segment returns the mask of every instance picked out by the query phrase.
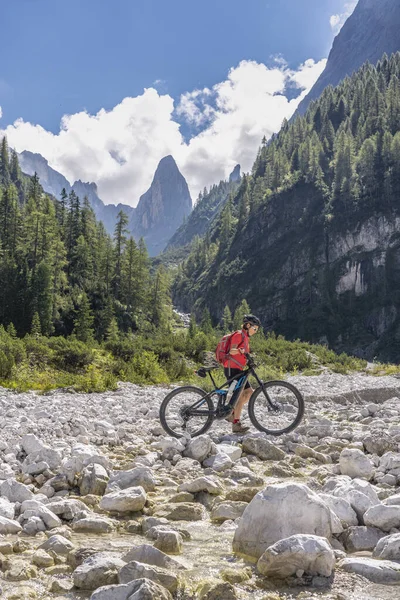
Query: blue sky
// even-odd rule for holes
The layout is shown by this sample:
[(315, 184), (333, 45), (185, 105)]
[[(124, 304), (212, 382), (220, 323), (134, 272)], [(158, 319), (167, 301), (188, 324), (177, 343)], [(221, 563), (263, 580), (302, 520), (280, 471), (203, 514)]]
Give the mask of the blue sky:
[[(1, 129), (10, 126), (18, 119), (40, 126), (48, 133), (59, 134), (62, 115), (75, 115), (85, 111), (89, 115), (96, 115), (101, 109), (112, 111), (126, 98), (142, 98), (144, 88), (154, 88), (160, 98), (171, 98), (176, 110), (183, 95), (199, 90), (209, 90), (227, 80), (229, 72), (241, 63), (263, 65), (271, 70), (277, 66), (273, 58), (279, 55), (287, 62), (286, 69), (295, 70), (309, 58), (317, 63), (328, 55), (335, 32), (332, 25), (355, 6), (353, 0), (203, 0), (197, 2), (185, 0), (14, 0), (2, 3), (1, 15), (2, 19), (0, 81)], [(185, 136), (183, 142), (188, 144), (187, 133), (197, 134), (215, 118), (215, 113), (208, 109), (210, 118), (189, 118), (183, 109), (169, 116)], [(80, 175), (93, 177), (97, 175), (93, 169), (79, 173), (80, 156), (75, 162), (71, 157), (64, 165), (59, 157), (66, 152), (59, 150), (57, 159), (54, 148), (48, 149), (46, 158), (56, 167), (62, 167), (70, 179)], [(34, 142), (31, 130), (24, 138), (21, 133), (13, 144), (20, 150), (25, 138), (26, 147), (44, 153), (44, 142)], [(204, 114), (206, 93), (195, 99)], [(112, 190), (103, 185), (106, 201), (113, 201)], [(96, 178), (101, 182), (107, 165)], [(8, 129), (7, 134), (12, 142), (12, 130)], [(270, 93), (282, 93), (279, 87)], [(123, 186), (128, 184), (122, 172)], [(192, 185), (196, 192), (200, 183)], [(124, 147), (121, 154), (128, 155)]]

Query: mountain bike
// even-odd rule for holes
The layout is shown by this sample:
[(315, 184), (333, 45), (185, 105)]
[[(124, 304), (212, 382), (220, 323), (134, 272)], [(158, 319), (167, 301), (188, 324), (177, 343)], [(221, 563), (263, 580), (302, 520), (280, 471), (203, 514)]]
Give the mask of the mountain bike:
[[(162, 426), (169, 435), (177, 438), (189, 435), (195, 437), (208, 431), (215, 419), (225, 419), (231, 414), (249, 377), (253, 375), (259, 386), (254, 391), (250, 398), (248, 405), (248, 414), (253, 425), (256, 429), (269, 435), (278, 436), (289, 432), (296, 428), (303, 418), (305, 408), (303, 396), (295, 386), (285, 381), (261, 381), (255, 370), (257, 366), (251, 356), (246, 353), (247, 367), (240, 377), (236, 376), (225, 381), (222, 385), (218, 387), (211, 372), (218, 367), (202, 367), (195, 371), (197, 375), (204, 378), (209, 376), (214, 387), (211, 392), (207, 392), (199, 387), (191, 386), (182, 386), (171, 391), (164, 399), (160, 407), (159, 415)], [(236, 378), (237, 383), (231, 397), (227, 403), (227, 389)]]

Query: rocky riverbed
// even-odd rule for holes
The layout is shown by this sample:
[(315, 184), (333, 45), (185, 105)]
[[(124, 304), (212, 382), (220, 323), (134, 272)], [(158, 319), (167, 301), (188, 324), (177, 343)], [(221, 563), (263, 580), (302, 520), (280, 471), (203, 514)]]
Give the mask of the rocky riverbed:
[(400, 379), (393, 377), (379, 378), (361, 374), (345, 376), (325, 372), (321, 376), (288, 378), (305, 394), (307, 415), (296, 431), (277, 439), (252, 430), (244, 436), (232, 435), (227, 422), (215, 422), (209, 434), (183, 442), (166, 436), (158, 421), (158, 408), (168, 389), (121, 384), (116, 392), (98, 394), (78, 394), (60, 390), (43, 395), (13, 392), (0, 388), (0, 578), (1, 598), (8, 600), (38, 599), (145, 600), (230, 600), (251, 598), (264, 600), (323, 598), (327, 600), (394, 600), (400, 593)]

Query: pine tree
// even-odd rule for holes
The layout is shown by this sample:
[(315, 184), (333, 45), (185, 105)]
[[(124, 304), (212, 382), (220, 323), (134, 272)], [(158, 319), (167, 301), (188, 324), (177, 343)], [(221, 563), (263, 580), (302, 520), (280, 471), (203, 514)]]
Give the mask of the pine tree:
[(127, 228), (128, 222), (128, 216), (121, 210), (118, 214), (114, 233), (115, 251), (116, 259), (114, 275), (114, 293), (116, 298), (120, 297), (122, 262), (122, 256), (127, 240), (126, 235), (129, 233)]
[(226, 305), (224, 309), (222, 320), (222, 326), (224, 333), (226, 333), (230, 331), (232, 327), (232, 315), (228, 305)]
[(239, 305), (237, 307), (234, 314), (233, 321), (233, 326), (235, 330), (241, 329), (243, 323), (243, 319), (244, 315), (249, 314), (250, 314), (250, 308), (246, 300), (244, 298)]
[(30, 332), (32, 336), (37, 337), (41, 336), (41, 327), (40, 318), (38, 312), (35, 312), (33, 315)]
[(74, 332), (78, 340), (87, 343), (93, 340), (93, 324), (94, 318), (91, 309), (90, 303), (88, 297), (86, 293), (82, 293), (80, 299), (76, 318), (74, 322)]
[(0, 184), (6, 187), (10, 184), (11, 180), (10, 173), (9, 157), (7, 140), (5, 136), (2, 139), (0, 153)]
[(189, 338), (194, 339), (198, 332), (198, 329), (195, 317), (193, 314), (191, 314), (190, 319), (188, 331)]
[(201, 324), (200, 326), (202, 331), (207, 335), (212, 335), (213, 331), (213, 329), (210, 312), (208, 308), (205, 308), (202, 315)]

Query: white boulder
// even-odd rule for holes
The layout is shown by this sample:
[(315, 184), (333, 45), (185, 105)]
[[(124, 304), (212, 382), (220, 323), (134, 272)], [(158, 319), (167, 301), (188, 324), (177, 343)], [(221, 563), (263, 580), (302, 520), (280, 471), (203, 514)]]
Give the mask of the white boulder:
[(342, 527), (337, 528), (337, 518), (319, 496), (303, 484), (291, 483), (281, 483), (268, 486), (254, 497), (245, 510), (240, 520), (234, 536), (233, 545), (234, 551), (259, 558), (269, 546), (280, 540), (299, 533), (311, 534), (330, 539), (333, 533), (342, 531)]
[(336, 560), (335, 555), (328, 541), (324, 538), (313, 535), (298, 534), (285, 539), (280, 540), (268, 548), (259, 559), (257, 565), (258, 571), (265, 576), (271, 577), (284, 578), (295, 575), (299, 570), (309, 575), (319, 575), (325, 577), (329, 577), (333, 572)]
[(342, 474), (350, 476), (352, 478), (358, 478), (365, 479), (369, 481), (372, 477), (375, 471), (375, 467), (371, 461), (361, 450), (354, 448), (346, 448), (342, 450), (339, 459), (339, 465)]
[(122, 513), (142, 511), (146, 502), (146, 493), (142, 486), (137, 487), (132, 487), (107, 494), (103, 497), (99, 505), (101, 509), (114, 512)]

